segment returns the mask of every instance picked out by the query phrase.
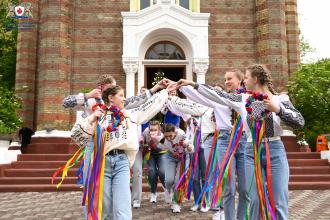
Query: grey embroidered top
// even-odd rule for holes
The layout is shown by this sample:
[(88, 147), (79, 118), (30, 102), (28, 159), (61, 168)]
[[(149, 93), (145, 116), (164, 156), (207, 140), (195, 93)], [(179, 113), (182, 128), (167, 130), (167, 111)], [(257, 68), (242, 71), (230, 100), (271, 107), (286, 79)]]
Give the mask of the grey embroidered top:
[[(66, 108), (72, 108), (76, 107), (79, 109), (84, 111), (86, 117), (92, 114), (93, 113), (92, 108), (92, 106), (99, 102), (103, 103), (103, 101), (101, 100), (96, 100), (95, 98), (91, 98), (87, 99), (84, 93), (80, 93), (77, 95), (70, 95), (64, 98), (63, 103), (63, 107)], [(152, 95), (149, 89), (148, 91), (147, 89), (146, 93), (140, 95), (127, 98), (125, 102), (125, 109), (130, 109), (135, 108), (146, 102)]]
[[(240, 114), (244, 120), (244, 126), (249, 138), (251, 135), (250, 129), (252, 128), (252, 124), (253, 118), (258, 119), (262, 118), (262, 112), (264, 112), (264, 106), (263, 102), (259, 101), (253, 102), (250, 107), (252, 108), (252, 114), (247, 114), (245, 107), (245, 103), (249, 96), (248, 94), (233, 94), (218, 90), (214, 88), (204, 84), (196, 84), (195, 89), (201, 94), (207, 98), (224, 105), (226, 105), (232, 108)], [(273, 112), (266, 116), (265, 115), (266, 129), (266, 137), (272, 137), (281, 136), (283, 132), (281, 125), (281, 121), (285, 123), (289, 126), (293, 128), (299, 128), (304, 126), (304, 119), (300, 112), (294, 108), (287, 95), (274, 95), (273, 98), (280, 106), (280, 112), (277, 114)]]

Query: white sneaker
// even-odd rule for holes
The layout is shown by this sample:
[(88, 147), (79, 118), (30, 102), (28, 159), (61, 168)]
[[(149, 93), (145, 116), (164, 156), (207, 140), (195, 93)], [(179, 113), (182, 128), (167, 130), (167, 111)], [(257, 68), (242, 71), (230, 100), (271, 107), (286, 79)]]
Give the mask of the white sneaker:
[(157, 201), (157, 194), (156, 193), (152, 193), (150, 199), (151, 204), (152, 203), (156, 203)]
[(140, 202), (135, 200), (134, 202), (133, 200), (133, 208), (140, 208), (141, 204), (140, 206)]
[(210, 207), (208, 206), (204, 206), (206, 207), (201, 207), (201, 210), (200, 211), (204, 213), (209, 211), (210, 209)]
[(180, 213), (181, 208), (180, 205), (179, 205), (175, 203), (174, 205), (173, 203), (173, 207), (172, 212), (175, 213)]
[(222, 210), (217, 212), (213, 215), (212, 220), (225, 220), (224, 211)]
[(194, 212), (198, 211), (199, 207), (199, 205), (195, 205), (191, 207), (190, 210)]
[(169, 193), (167, 189), (165, 189), (165, 201), (168, 205), (169, 204), (172, 202), (172, 198), (170, 193)]

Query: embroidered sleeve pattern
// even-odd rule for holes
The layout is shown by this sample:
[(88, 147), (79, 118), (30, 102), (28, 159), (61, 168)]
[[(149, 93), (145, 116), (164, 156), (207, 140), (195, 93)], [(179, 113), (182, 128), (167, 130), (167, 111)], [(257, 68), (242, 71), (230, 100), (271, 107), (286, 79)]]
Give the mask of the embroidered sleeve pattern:
[(166, 101), (168, 98), (168, 93), (166, 90), (162, 90), (154, 95), (145, 102), (145, 103), (138, 107), (130, 110), (132, 115), (132, 122), (139, 124), (145, 123), (146, 122), (152, 119), (161, 109), (164, 105)]
[(83, 147), (87, 146), (88, 139), (89, 140), (92, 136), (92, 134), (88, 132), (91, 132), (86, 130), (80, 123), (75, 123), (71, 131), (71, 137), (76, 143), (79, 147)]
[(136, 108), (143, 104), (151, 97), (149, 89), (148, 91), (147, 89), (146, 93), (136, 96), (132, 96), (132, 97), (126, 99), (125, 104), (125, 109), (129, 109)]
[(195, 89), (206, 98), (225, 106), (231, 107), (238, 111), (241, 111), (241, 108), (243, 100), (242, 94), (234, 94), (228, 93), (224, 91), (221, 91), (210, 86), (203, 84), (195, 84)]
[(182, 99), (178, 97), (173, 97), (168, 101), (171, 107), (172, 107), (179, 112), (183, 112), (182, 113), (191, 115), (196, 116), (201, 116), (209, 109), (205, 106), (201, 105), (197, 103), (186, 99)]
[(293, 128), (301, 128), (304, 126), (305, 122), (303, 117), (299, 111), (295, 109), (291, 102), (289, 101), (282, 101), (280, 105), (280, 111), (278, 114), (278, 115), (281, 119), (284, 122), (289, 126)]
[(70, 95), (64, 98), (63, 103), (63, 107), (66, 108), (73, 108), (77, 106), (78, 105), (82, 105), (84, 104), (86, 100), (85, 101), (85, 97), (83, 93), (79, 93), (78, 95)]

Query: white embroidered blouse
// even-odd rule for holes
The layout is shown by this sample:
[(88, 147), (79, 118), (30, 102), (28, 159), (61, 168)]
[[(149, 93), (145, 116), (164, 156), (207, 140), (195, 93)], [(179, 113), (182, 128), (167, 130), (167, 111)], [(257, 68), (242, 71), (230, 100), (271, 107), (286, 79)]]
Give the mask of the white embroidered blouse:
[[(126, 117), (119, 126), (116, 131), (111, 132), (107, 133), (106, 143), (105, 148), (105, 154), (115, 149), (119, 149), (124, 150), (129, 160), (131, 167), (134, 162), (136, 154), (138, 151), (138, 147), (137, 143), (138, 137), (138, 126), (150, 120), (159, 112), (169, 96), (167, 90), (162, 90), (154, 95), (150, 98), (142, 105), (136, 108), (131, 109), (127, 110), (123, 109), (122, 111)], [(93, 135), (94, 130), (96, 126), (96, 122), (92, 125), (88, 122), (88, 118), (85, 118), (84, 120), (75, 124), (72, 130), (72, 138), (80, 147), (85, 147), (89, 138)], [(107, 126), (111, 123), (111, 116), (106, 114), (100, 122), (100, 127), (106, 130)]]

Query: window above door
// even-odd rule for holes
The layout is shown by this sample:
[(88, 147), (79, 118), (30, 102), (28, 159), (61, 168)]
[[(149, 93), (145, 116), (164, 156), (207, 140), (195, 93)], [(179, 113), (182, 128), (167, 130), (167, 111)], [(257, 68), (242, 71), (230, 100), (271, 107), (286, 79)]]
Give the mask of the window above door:
[(157, 42), (157, 43), (152, 45), (147, 51), (145, 57), (145, 59), (149, 59), (154, 60), (152, 59), (169, 60), (185, 60), (185, 55), (183, 51), (179, 46), (174, 43), (167, 41), (162, 41), (161, 42)]

